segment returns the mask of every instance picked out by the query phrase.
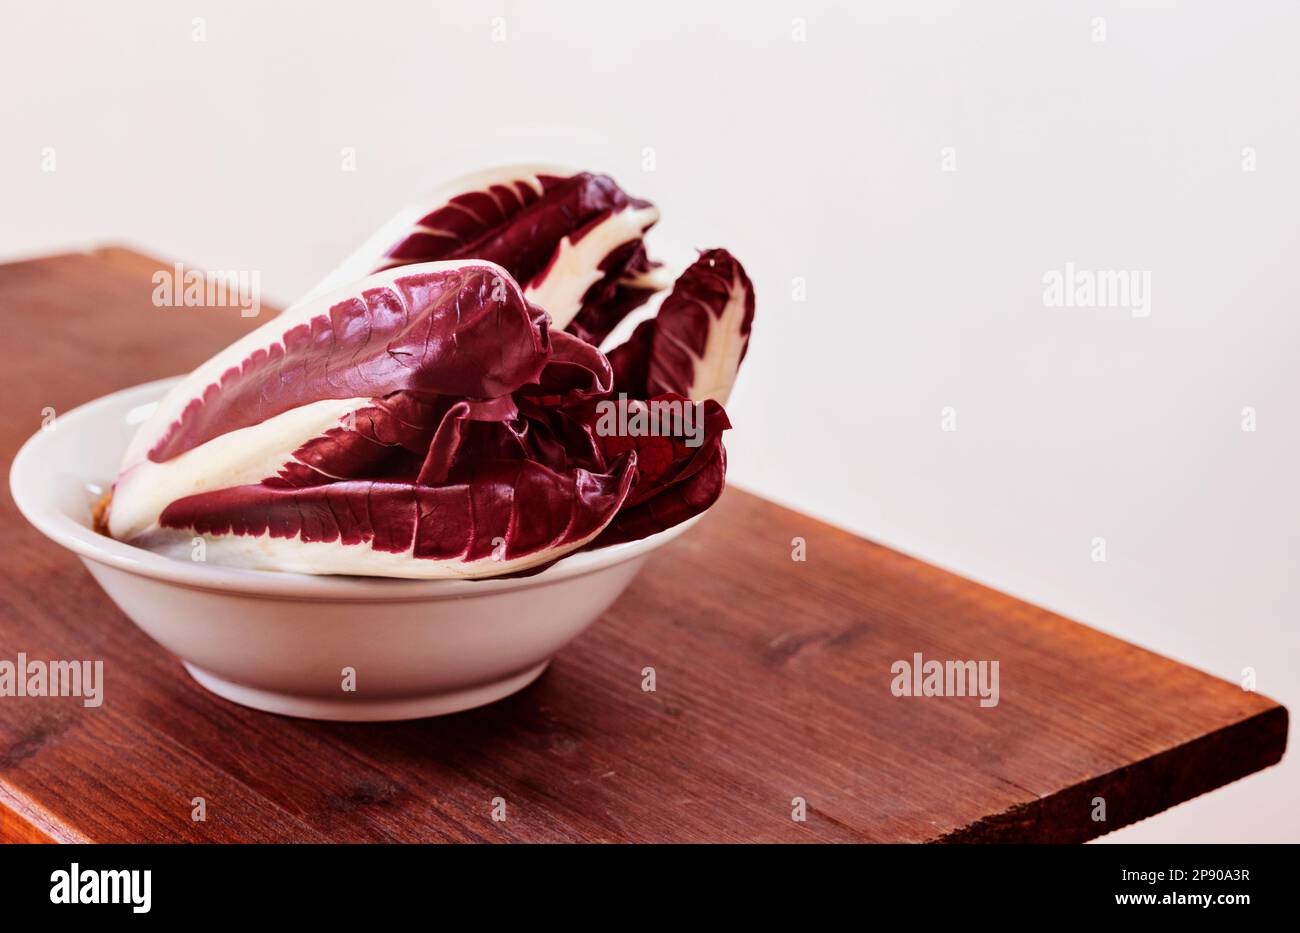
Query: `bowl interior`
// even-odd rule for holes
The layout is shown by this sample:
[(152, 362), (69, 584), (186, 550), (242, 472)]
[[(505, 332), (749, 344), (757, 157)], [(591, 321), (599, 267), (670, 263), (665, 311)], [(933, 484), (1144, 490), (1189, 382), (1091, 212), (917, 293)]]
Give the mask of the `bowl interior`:
[(570, 555), (533, 576), (474, 580), (405, 580), (369, 577), (323, 576), (236, 568), (181, 561), (155, 554), (100, 535), (93, 530), (92, 509), (101, 496), (110, 489), (122, 456), (138, 425), (151, 414), (158, 400), (178, 380), (174, 378), (147, 383), (114, 393), (57, 416), (22, 447), (10, 471), (10, 490), (21, 512), (41, 533), (85, 558), (145, 576), (194, 587), (290, 597), (426, 599), (440, 596), (455, 597), (541, 585), (588, 573), (642, 554), (680, 535), (701, 516), (645, 539)]

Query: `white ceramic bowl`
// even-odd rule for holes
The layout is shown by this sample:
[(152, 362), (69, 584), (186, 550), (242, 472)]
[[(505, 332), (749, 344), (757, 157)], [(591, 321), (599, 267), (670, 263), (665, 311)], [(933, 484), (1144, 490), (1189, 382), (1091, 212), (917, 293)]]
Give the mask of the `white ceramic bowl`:
[[(684, 532), (697, 518), (647, 539), (571, 555), (535, 576), (505, 579), (428, 581), (292, 574), (224, 567), (167, 558), (102, 536), (92, 529), (91, 508), (112, 482), (124, 450), (135, 429), (174, 380), (163, 380), (120, 391), (58, 416), (52, 428), (32, 436), (15, 458), (10, 475), (11, 492), (21, 512), (41, 533), (77, 554), (106, 593), (143, 631), (180, 658), (196, 681), (223, 698), (262, 710), (308, 718), (365, 721), (417, 718), (464, 710), (503, 698), (537, 679), (556, 652), (596, 620), (626, 588), (652, 551)], [(355, 671), (355, 690), (344, 691), (344, 667)]]

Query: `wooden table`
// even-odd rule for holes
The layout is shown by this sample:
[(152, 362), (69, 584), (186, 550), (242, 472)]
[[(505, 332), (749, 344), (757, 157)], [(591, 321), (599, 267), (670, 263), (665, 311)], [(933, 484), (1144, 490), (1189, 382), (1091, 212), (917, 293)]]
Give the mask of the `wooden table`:
[[(427, 841), (458, 840), (1085, 841), (1280, 761), (1287, 740), (1287, 711), (1266, 698), (735, 489), (693, 531), (658, 554), (622, 600), (560, 656), (537, 684), (491, 707), (439, 719), (380, 725), (316, 723), (253, 712), (209, 695), (109, 602), (77, 560), (27, 527), (6, 493), (0, 523), (0, 658), (103, 658), (106, 701), (96, 710), (69, 699), (0, 698), (0, 839), (102, 841)], [(153, 307), (151, 273), (167, 264), (120, 248), (0, 266), (6, 400), (0, 411), (4, 463), (39, 425), (45, 407), (61, 412), (115, 389), (185, 371), (256, 323), (229, 309), (160, 309)], [(896, 697), (890, 666), (918, 652), (926, 659), (998, 660), (1000, 703), (984, 708), (976, 697)], [(190, 819), (195, 796), (206, 799), (207, 822)], [(795, 537), (806, 540), (806, 561), (791, 560)], [(641, 689), (645, 667), (655, 668), (656, 691)], [(493, 821), (493, 798), (506, 801), (506, 821)], [(792, 819), (797, 797), (806, 801), (806, 822)], [(1105, 799), (1105, 821), (1093, 820), (1098, 797)]]

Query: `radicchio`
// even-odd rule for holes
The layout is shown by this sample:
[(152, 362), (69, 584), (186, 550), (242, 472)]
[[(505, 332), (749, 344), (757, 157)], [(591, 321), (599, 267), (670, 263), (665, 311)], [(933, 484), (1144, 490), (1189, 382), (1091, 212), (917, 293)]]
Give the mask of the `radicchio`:
[(712, 400), (696, 403), (669, 393), (650, 400), (629, 402), (630, 409), (692, 405), (701, 421), (701, 443), (692, 447), (681, 435), (614, 435), (602, 437), (602, 448), (608, 458), (630, 450), (635, 453), (638, 468), (636, 483), (613, 522), (596, 541), (597, 547), (642, 538), (674, 525), (706, 510), (721, 494), (725, 478), (726, 456), (721, 433), (731, 426), (721, 405)]
[(652, 203), (628, 195), (609, 176), (545, 166), (505, 166), (459, 178), (397, 214), (312, 293), (347, 284), (371, 273), (410, 263), (468, 258), (488, 260), (506, 268), (522, 287), (527, 298), (549, 311), (555, 330), (567, 328), (597, 346), (621, 319), (668, 284), (658, 264), (648, 259), (642, 238), (660, 217)]
[[(186, 558), (198, 538), (214, 563), (276, 570), (423, 578), (491, 576), (536, 570), (574, 550), (643, 538), (700, 513), (718, 498), (725, 481), (725, 401), (746, 351), (754, 308), (753, 288), (739, 263), (724, 250), (708, 250), (680, 277), (658, 311), (607, 357), (597, 347), (622, 318), (663, 287), (662, 269), (647, 256), (643, 236), (659, 216), (652, 204), (629, 196), (605, 175), (511, 166), (463, 179), (395, 219), (309, 296), (203, 364), (167, 394), (130, 444), (107, 511), (106, 530), (116, 538)], [(687, 414), (688, 430), (645, 431), (609, 428), (610, 406), (621, 406), (623, 426), (664, 410)]]
[(115, 488), (107, 522), (112, 535), (162, 552), (186, 553), (194, 536), (202, 536), (207, 558), (217, 563), (286, 570), (420, 577), (496, 575), (544, 564), (591, 541), (613, 518), (635, 478), (636, 453), (605, 459), (586, 433), (556, 430), (566, 408), (610, 389), (611, 373), (603, 355), (569, 335), (550, 335), (546, 314), (526, 301), (518, 286), (501, 267), (475, 260), (407, 266), (364, 279), (345, 292), (298, 305), (216, 356), (176, 387), (139, 431)]
[[(616, 393), (652, 408), (689, 401), (703, 408), (704, 442), (692, 450), (676, 438), (642, 438), (632, 446), (639, 456), (638, 483), (611, 526), (596, 541), (597, 546), (635, 539), (673, 525), (708, 508), (720, 495), (725, 484), (726, 456), (720, 433), (731, 425), (721, 406), (728, 398), (741, 362), (746, 355), (755, 305), (753, 287), (741, 264), (724, 249), (704, 251), (679, 279), (655, 316), (640, 323), (626, 342), (609, 353)], [(606, 453), (612, 453), (619, 445), (606, 443)]]
[(753, 287), (741, 264), (724, 249), (711, 249), (704, 252), (677, 280), (670, 295), (664, 301), (656, 317), (641, 323), (625, 344), (611, 352), (611, 362), (617, 375), (618, 388), (632, 397), (642, 398), (663, 393), (676, 393), (698, 402), (709, 398), (725, 405), (740, 365), (746, 355), (755, 307)]

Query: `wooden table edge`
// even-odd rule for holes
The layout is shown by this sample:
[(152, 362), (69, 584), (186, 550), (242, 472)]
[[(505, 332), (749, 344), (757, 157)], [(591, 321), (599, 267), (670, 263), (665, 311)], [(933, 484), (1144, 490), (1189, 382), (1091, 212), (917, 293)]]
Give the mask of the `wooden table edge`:
[[(1037, 843), (1086, 842), (1135, 823), (1279, 763), (1284, 756), (1288, 742), (1289, 712), (1284, 706), (1277, 705), (1113, 771), (1100, 774), (1043, 797), (1032, 796), (1004, 811), (932, 840), (939, 843)], [(1148, 792), (1127, 802), (1125, 788), (1138, 770), (1147, 773), (1144, 786), (1168, 788), (1168, 796), (1155, 796)], [(1082, 820), (1079, 815), (1093, 812), (1098, 797), (1106, 802), (1106, 820)], [(1248, 757), (1224, 752), (1245, 747), (1255, 751)], [(1151, 782), (1150, 772), (1155, 771), (1159, 781)]]
[(4, 781), (0, 779), (0, 844), (90, 843), (90, 839), (56, 817), (38, 803)]

